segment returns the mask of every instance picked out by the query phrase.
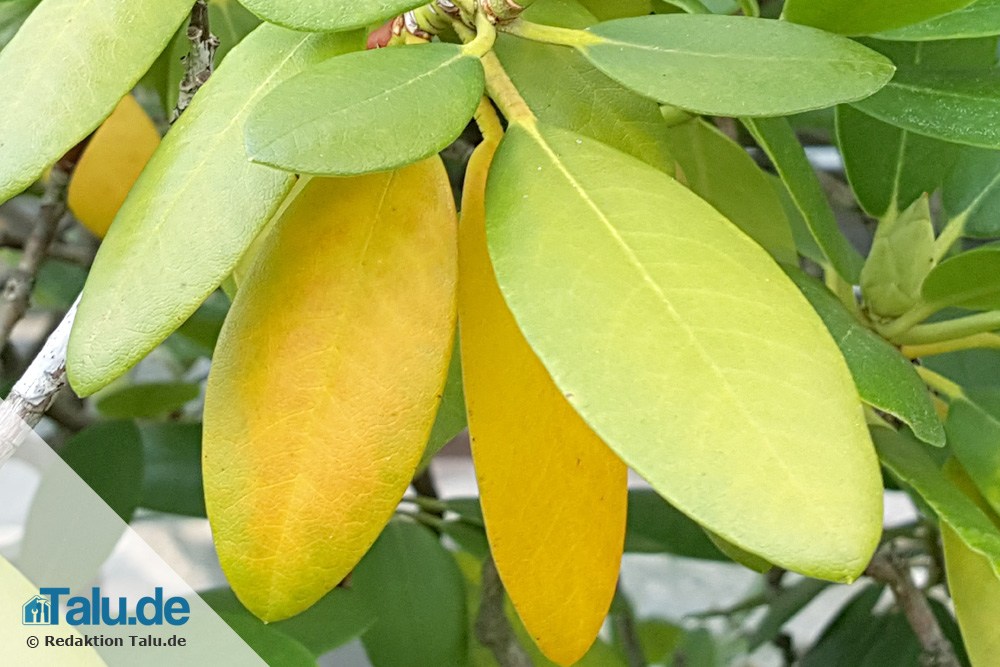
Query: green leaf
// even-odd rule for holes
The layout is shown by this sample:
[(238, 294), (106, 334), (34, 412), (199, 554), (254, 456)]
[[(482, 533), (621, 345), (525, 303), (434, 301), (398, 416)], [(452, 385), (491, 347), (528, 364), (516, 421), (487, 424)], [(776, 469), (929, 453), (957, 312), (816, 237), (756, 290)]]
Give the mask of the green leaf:
[(996, 446), (1000, 438), (1000, 392), (994, 391), (968, 392), (962, 397), (951, 402), (946, 425), (949, 443), (953, 453), (975, 483), (983, 497), (995, 511), (1000, 511), (1000, 449)]
[(230, 589), (218, 589), (199, 593), (200, 597), (263, 659), (269, 664), (291, 667), (315, 667), (315, 658), (304, 646), (272, 625), (265, 624), (244, 609)]
[(971, 5), (974, 0), (920, 0), (916, 2), (909, 0), (787, 0), (782, 17), (793, 22), (814, 26), (832, 32), (856, 35), (874, 33), (912, 24)]
[(867, 308), (877, 317), (886, 318), (898, 317), (912, 308), (920, 299), (922, 284), (935, 263), (934, 254), (935, 233), (931, 216), (929, 198), (925, 193), (907, 209), (898, 215), (894, 213), (881, 221), (876, 230), (871, 250), (861, 273), (860, 284)]
[(807, 578), (797, 582), (785, 588), (773, 599), (769, 602), (767, 612), (748, 639), (748, 650), (752, 651), (775, 638), (780, 632), (784, 625), (800, 612), (828, 587), (830, 583)]
[(944, 182), (942, 193), (942, 203), (945, 211), (951, 218), (964, 217), (963, 232), (965, 236), (976, 238), (994, 238), (1000, 236), (1000, 151), (989, 150), (965, 146), (958, 155), (957, 160)]
[(327, 32), (362, 28), (384, 21), (426, 3), (424, 0), (365, 0), (360, 2), (356, 0), (240, 0), (245, 6), (264, 20), (298, 30)]
[(70, 439), (59, 453), (63, 459), (111, 508), (124, 522), (129, 522), (135, 509), (139, 505), (141, 493), (143, 469), (143, 453), (140, 433), (132, 421), (110, 421), (97, 423), (88, 427)]
[(201, 467), (201, 423), (188, 423), (166, 422), (145, 424), (140, 427), (143, 446), (144, 468), (141, 502), (142, 506), (153, 510), (187, 516), (206, 517)]
[(961, 71), (949, 72), (932, 70), (923, 72), (902, 72), (880, 91), (871, 97), (853, 104), (863, 112), (880, 120), (920, 134), (956, 143), (991, 148), (1000, 148), (1000, 73), (993, 71)]
[[(222, 588), (198, 593), (214, 610), (256, 649), (255, 641), (266, 645), (273, 642), (274, 648), (289, 648), (297, 659), (301, 654), (300, 648), (313, 658), (324, 654), (348, 642), (364, 633), (375, 622), (375, 616), (370, 604), (358, 592), (344, 588), (335, 588), (303, 613), (283, 621), (266, 624), (258, 619), (241, 604), (231, 589)], [(287, 665), (281, 655), (274, 655), (275, 661), (268, 664)], [(289, 641), (294, 642), (299, 648), (291, 649)], [(279, 639), (272, 639), (271, 633), (279, 635)], [(316, 661), (312, 660), (307, 664), (314, 665)]]
[(768, 175), (761, 170), (745, 150), (706, 121), (697, 119), (672, 127), (668, 134), (669, 147), (680, 167), (682, 180), (696, 194), (705, 200), (751, 237), (779, 261), (793, 263), (797, 261), (795, 244), (785, 211), (777, 192), (771, 187)]
[(300, 173), (323, 175), (351, 175), (395, 169), (433, 155), (455, 140), (466, 127), (484, 91), (484, 74), (479, 59), (453, 44), (435, 43), (423, 45), (378, 49), (342, 56), (313, 67), (279, 86), (256, 106), (246, 126), (246, 148), (252, 161)]
[(5, 201), (37, 180), (45, 170), (94, 130), (105, 119), (154, 62), (190, 10), (191, 0), (166, 0), (138, 3), (131, 0), (45, 0), (32, 12), (10, 43), (0, 51), (0, 77), (7, 93), (0, 100), (0, 202)]
[(886, 58), (852, 41), (809, 28), (778, 21), (739, 17), (676, 14), (623, 19), (600, 24), (587, 31), (598, 38), (578, 47), (593, 64), (620, 83), (658, 101), (703, 114), (730, 116), (776, 116), (816, 109), (869, 96), (888, 82), (895, 68)]
[(857, 284), (863, 264), (863, 258), (840, 231), (836, 219), (823, 190), (804, 151), (788, 121), (781, 118), (766, 119), (744, 119), (744, 123), (757, 142), (770, 158), (785, 184), (792, 199), (802, 215), (812, 235), (836, 272), (850, 284)]
[(424, 453), (418, 466), (418, 470), (424, 469), (441, 449), (467, 427), (467, 422), (458, 339), (456, 335), (446, 381), (440, 404)]
[(849, 106), (839, 106), (837, 110), (837, 139), (844, 161), (849, 182), (860, 204), (870, 216), (879, 217), (904, 209), (925, 193), (931, 193), (938, 189), (958, 157), (959, 147), (922, 136), (875, 119)]
[[(666, 129), (658, 105), (611, 80), (589, 63), (577, 51), (559, 46), (524, 40), (501, 33), (494, 48), (504, 67), (531, 110), (544, 122), (575, 131), (617, 148), (666, 172), (673, 173), (673, 164), (666, 135)], [(531, 6), (525, 16), (531, 20), (569, 28), (592, 26), (596, 19), (563, 13), (562, 3), (543, 0)]]
[(803, 658), (802, 663), (803, 667), (839, 667), (845, 665), (860, 665), (884, 633), (887, 617), (874, 615), (874, 608), (882, 596), (883, 590), (882, 586), (866, 586), (842, 608), (836, 617), (824, 630), (818, 641)]
[(872, 435), (882, 464), (902, 482), (911, 487), (933, 510), (941, 521), (948, 525), (969, 548), (989, 559), (995, 572), (1000, 571), (1000, 531), (991, 519), (967, 496), (947, 478), (920, 443), (903, 434), (881, 427), (872, 427)]
[(1000, 34), (1000, 0), (980, 0), (958, 10), (932, 18), (926, 21), (876, 35), (881, 39), (910, 41), (927, 40), (964, 39)]
[(601, 21), (606, 21), (626, 17), (645, 15), (649, 14), (651, 10), (651, 4), (650, 0), (600, 0), (582, 0), (582, 4)]
[(352, 576), (352, 588), (373, 604), (377, 620), (361, 638), (374, 667), (396, 667), (400, 665), (435, 667), (464, 664), (467, 647), (465, 621), (466, 615), (463, 577), (454, 560), (429, 530), (407, 519), (397, 518), (390, 522), (371, 549), (358, 565)]
[(984, 389), (1000, 389), (1000, 351), (993, 349), (969, 349), (928, 357), (921, 360), (922, 365), (956, 382), (966, 391)]
[(673, 507), (652, 490), (631, 490), (628, 495), (627, 528), (626, 532), (625, 551), (635, 553), (668, 553), (684, 557), (720, 561), (729, 560), (697, 524)]
[[(881, 485), (849, 370), (822, 323), (767, 253), (709, 206), (671, 178), (637, 160), (584, 137), (553, 127), (513, 124), (500, 145), (487, 186), (487, 225), (491, 254), (500, 286), (524, 335), (568, 400), (602, 439), (674, 506), (728, 541), (777, 564), (818, 577), (845, 580), (855, 577), (867, 562), (881, 528)], [(768, 470), (766, 489), (756, 482)]]
[(898, 418), (911, 427), (917, 437), (935, 446), (942, 446), (946, 443), (944, 429), (937, 416), (928, 391), (911, 363), (902, 356), (898, 349), (861, 324), (825, 286), (796, 268), (786, 267), (786, 271), (815, 309), (825, 323), (847, 362), (862, 400), (871, 405)]
[(96, 408), (104, 417), (112, 419), (137, 418), (152, 418), (164, 416), (181, 409), (185, 404), (197, 398), (200, 393), (200, 385), (188, 383), (140, 383), (126, 386), (120, 389), (103, 394), (96, 402)]
[(28, 16), (42, 0), (9, 0), (0, 4), (0, 49), (4, 48), (11, 40)]
[(245, 250), (278, 207), (296, 179), (292, 175), (247, 162), (241, 129), (253, 104), (275, 86), (312, 63), (360, 46), (361, 35), (305, 35), (265, 24), (234, 49), (165, 138), (130, 193), (98, 253), (85, 288), (69, 344), (67, 373), (74, 390), (85, 397), (117, 378), (180, 326), (231, 272)]
[(1000, 242), (978, 247), (946, 259), (932, 270), (923, 283), (922, 292), (923, 300), (939, 308), (950, 306), (979, 310), (991, 310), (1000, 308)]

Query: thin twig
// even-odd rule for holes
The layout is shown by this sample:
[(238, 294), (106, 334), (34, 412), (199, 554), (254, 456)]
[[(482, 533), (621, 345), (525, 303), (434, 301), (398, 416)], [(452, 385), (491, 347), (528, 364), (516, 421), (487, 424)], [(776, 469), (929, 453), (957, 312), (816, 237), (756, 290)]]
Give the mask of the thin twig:
[(622, 589), (620, 579), (616, 592), (617, 612), (613, 614), (615, 634), (617, 640), (625, 657), (628, 667), (647, 667), (647, 661), (639, 635), (633, 608)]
[(180, 84), (178, 100), (171, 118), (171, 123), (175, 122), (188, 107), (199, 89), (207, 82), (214, 70), (215, 54), (219, 44), (218, 38), (211, 33), (207, 0), (197, 0), (192, 9), (186, 36), (190, 43), (190, 49), (184, 60), (185, 74)]
[(0, 298), (0, 349), (6, 347), (13, 329), (27, 311), (32, 290), (39, 270), (57, 233), (59, 223), (67, 211), (66, 197), (69, 181), (86, 144), (86, 139), (68, 152), (52, 169), (42, 198), (39, 218), (29, 237), (25, 240), (21, 257), (17, 265), (5, 281)]
[[(69, 262), (87, 269), (92, 265), (95, 253), (93, 249), (79, 246), (55, 240), (50, 244), (46, 254), (48, 258)], [(0, 247), (8, 248), (16, 250), (24, 250), (30, 238), (22, 237), (11, 232), (0, 229)]]
[(482, 571), (482, 593), (481, 602), (475, 624), (475, 634), (480, 643), (490, 649), (501, 667), (533, 667), (533, 662), (519, 643), (505, 613), (505, 592), (492, 557), (488, 557), (484, 563)]
[(876, 554), (866, 570), (866, 574), (872, 578), (889, 586), (893, 592), (899, 606), (917, 637), (922, 649), (921, 664), (927, 667), (959, 667), (960, 663), (956, 657), (953, 646), (943, 633), (924, 594), (917, 588), (911, 577), (907, 564), (890, 548)]

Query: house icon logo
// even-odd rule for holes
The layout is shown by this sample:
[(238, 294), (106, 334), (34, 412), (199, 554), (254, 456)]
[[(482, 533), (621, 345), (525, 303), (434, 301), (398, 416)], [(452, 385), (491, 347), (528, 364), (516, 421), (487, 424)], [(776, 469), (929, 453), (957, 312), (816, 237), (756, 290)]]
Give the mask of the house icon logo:
[(51, 611), (51, 602), (49, 598), (40, 595), (36, 595), (27, 601), (22, 608), (22, 621), (23, 625), (50, 625), (54, 624)]

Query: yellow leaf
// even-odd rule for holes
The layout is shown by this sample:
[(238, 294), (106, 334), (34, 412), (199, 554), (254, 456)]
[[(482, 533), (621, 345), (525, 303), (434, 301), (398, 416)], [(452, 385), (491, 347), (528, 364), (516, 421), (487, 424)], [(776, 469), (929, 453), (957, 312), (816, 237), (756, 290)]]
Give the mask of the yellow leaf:
[(456, 216), (448, 179), (439, 157), (400, 170), (347, 179), (312, 179), (274, 226), (236, 297), (219, 340), (206, 396), (203, 455), (207, 509), (222, 567), (241, 602), (266, 622), (287, 618), (310, 606), (348, 574), (382, 531), (411, 480), (434, 420), (448, 365), (454, 329), (457, 259)]
[(103, 238), (131, 188), (160, 143), (160, 137), (155, 125), (132, 95), (125, 95), (114, 111), (92, 137), (74, 172), (68, 191), (68, 204), (71, 211), (84, 226), (98, 237)]
[(534, 641), (549, 659), (566, 666), (579, 660), (593, 643), (607, 613), (614, 594), (623, 547), (627, 499), (627, 466), (590, 430), (559, 391), (517, 327), (496, 282), (486, 247), (484, 199), (485, 179), (497, 142), (488, 140), (478, 147), (470, 162), (465, 184), (460, 239), (459, 304), (463, 377), (473, 454), (488, 538), (500, 574), (513, 603)]
[[(996, 628), (996, 622), (1000, 615), (1000, 582), (989, 560), (983, 556), (971, 550), (945, 522), (940, 523), (948, 584), (965, 647), (973, 665), (992, 665), (1000, 653), (1000, 635)], [(995, 519), (992, 510), (978, 493), (973, 482), (954, 459), (945, 466), (945, 471), (951, 481), (977, 502), (981, 509)]]

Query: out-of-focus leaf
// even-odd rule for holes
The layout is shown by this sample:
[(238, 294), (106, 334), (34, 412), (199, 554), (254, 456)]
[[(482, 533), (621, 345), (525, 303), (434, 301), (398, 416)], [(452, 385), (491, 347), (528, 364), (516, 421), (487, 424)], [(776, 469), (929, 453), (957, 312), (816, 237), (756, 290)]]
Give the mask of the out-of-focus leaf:
[(0, 52), (0, 76), (7, 94), (0, 96), (0, 200), (5, 201), (37, 180), (45, 170), (93, 131), (112, 111), (154, 61), (191, 8), (190, 0), (160, 0), (156, 2), (135, 2), (131, 0), (44, 0), (29, 16), (13, 38)]
[(217, 589), (199, 593), (200, 597), (262, 658), (269, 664), (291, 667), (315, 667), (315, 659), (311, 652), (294, 639), (274, 627), (263, 623), (243, 608), (229, 589)]
[(961, 9), (938, 16), (925, 21), (875, 35), (880, 39), (910, 41), (964, 39), (1000, 34), (1000, 0), (979, 0)]
[(140, 501), (143, 475), (143, 453), (141, 437), (135, 424), (130, 421), (110, 421), (97, 423), (88, 427), (69, 440), (60, 452), (62, 458), (125, 522), (129, 521)]
[(429, 530), (407, 519), (397, 517), (388, 524), (382, 534), (356, 568), (352, 576), (352, 588), (372, 604), (377, 621), (363, 634), (362, 640), (374, 667), (435, 667), (464, 664), (467, 647), (465, 598), (463, 577), (454, 560)]
[(165, 422), (144, 424), (140, 427), (144, 456), (144, 472), (141, 505), (153, 510), (188, 516), (205, 517), (205, 508), (201, 469), (201, 423), (188, 423)]
[(786, 623), (800, 612), (828, 587), (830, 583), (807, 578), (799, 581), (783, 589), (780, 594), (769, 603), (767, 612), (750, 636), (748, 649), (752, 651), (776, 637)]
[(673, 507), (652, 490), (631, 490), (629, 496), (625, 550), (629, 552), (642, 553), (667, 553), (692, 558), (723, 561), (729, 560), (715, 545), (698, 525)]
[(828, 31), (854, 35), (875, 33), (912, 24), (960, 9), (971, 4), (975, 0), (921, 0), (917, 3), (906, 0), (789, 0), (785, 4), (783, 19), (814, 26)]
[(167, 415), (180, 409), (187, 403), (197, 398), (200, 392), (200, 385), (188, 383), (141, 383), (126, 386), (120, 389), (110, 391), (101, 395), (96, 402), (97, 409), (104, 417), (112, 419), (135, 418), (153, 418)]
[(997, 445), (1000, 440), (1000, 391), (966, 391), (962, 397), (952, 400), (946, 424), (949, 444), (955, 456), (975, 483), (982, 495), (995, 512), (1000, 511), (1000, 449)]
[(4, 48), (11, 40), (28, 16), (42, 0), (8, 0), (0, 4), (0, 49)]

